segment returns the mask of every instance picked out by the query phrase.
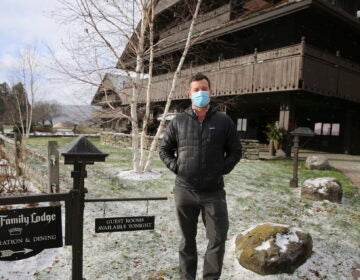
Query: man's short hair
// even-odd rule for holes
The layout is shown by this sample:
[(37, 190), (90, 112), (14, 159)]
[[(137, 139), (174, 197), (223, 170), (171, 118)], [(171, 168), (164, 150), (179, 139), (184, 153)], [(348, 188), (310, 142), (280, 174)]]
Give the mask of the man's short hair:
[(211, 89), (211, 85), (210, 81), (208, 77), (202, 73), (198, 72), (200, 73), (197, 73), (191, 76), (191, 78), (189, 84), (191, 84), (191, 82), (195, 81), (199, 81), (204, 79), (208, 82), (209, 88), (210, 89)]

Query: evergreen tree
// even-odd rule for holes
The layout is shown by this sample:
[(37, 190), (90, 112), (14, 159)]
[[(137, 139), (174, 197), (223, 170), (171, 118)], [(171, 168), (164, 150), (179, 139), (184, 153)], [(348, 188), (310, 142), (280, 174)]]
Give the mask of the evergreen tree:
[(6, 82), (4, 82), (0, 84), (0, 123), (2, 124), (7, 123), (8, 118), (7, 117), (7, 111), (9, 107), (7, 106), (8, 104), (8, 100), (10, 97), (11, 90), (9, 86)]
[(0, 83), (0, 97), (5, 97), (5, 98), (10, 96), (11, 90), (9, 86), (6, 82), (2, 82), (4, 83)]

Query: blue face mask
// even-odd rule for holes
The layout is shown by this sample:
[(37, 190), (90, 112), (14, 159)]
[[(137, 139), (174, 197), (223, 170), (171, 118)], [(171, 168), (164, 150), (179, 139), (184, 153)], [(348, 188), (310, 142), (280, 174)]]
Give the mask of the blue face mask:
[(193, 104), (198, 107), (204, 107), (208, 105), (210, 101), (210, 96), (209, 92), (205, 91), (200, 91), (196, 92), (191, 95), (191, 99)]

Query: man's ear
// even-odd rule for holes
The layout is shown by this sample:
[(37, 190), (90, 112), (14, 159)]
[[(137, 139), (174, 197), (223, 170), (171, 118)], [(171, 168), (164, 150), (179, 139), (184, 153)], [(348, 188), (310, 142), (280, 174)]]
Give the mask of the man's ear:
[(188, 90), (188, 95), (189, 99), (191, 99), (191, 95), (192, 95), (190, 90)]

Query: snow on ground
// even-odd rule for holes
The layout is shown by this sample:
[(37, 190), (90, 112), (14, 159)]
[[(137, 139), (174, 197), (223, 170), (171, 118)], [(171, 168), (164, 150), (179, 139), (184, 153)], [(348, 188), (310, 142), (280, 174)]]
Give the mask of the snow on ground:
[(160, 173), (155, 171), (143, 172), (137, 173), (131, 170), (122, 170), (116, 175), (121, 179), (134, 180), (139, 181), (143, 181), (155, 179), (159, 179), (161, 176), (161, 174)]
[[(352, 279), (351, 270), (360, 260), (359, 250), (360, 244), (359, 217), (360, 203), (359, 198), (345, 199), (341, 205), (328, 202), (316, 202), (300, 199), (299, 190), (289, 189), (288, 185), (292, 172), (292, 168), (264, 161), (241, 161), (232, 173), (225, 177), (230, 224), (222, 280), (231, 280), (326, 279), (341, 280)], [(115, 155), (116, 148), (99, 147), (110, 154), (105, 163), (96, 163), (87, 167), (88, 175), (85, 184), (88, 190), (87, 198), (144, 197), (164, 196), (169, 199), (165, 201), (149, 201), (148, 208), (146, 201), (130, 202), (86, 203), (85, 208), (84, 241), (84, 277), (89, 280), (104, 280), (115, 279), (134, 280), (151, 279), (155, 280), (179, 279), (177, 270), (178, 266), (177, 248), (180, 236), (175, 214), (172, 190), (175, 176), (156, 159), (153, 168), (157, 172), (154, 177), (146, 177), (144, 181), (124, 176), (131, 173), (121, 172), (119, 177), (119, 169), (126, 170), (131, 162), (131, 155), (125, 148), (122, 155)], [(235, 259), (235, 240), (237, 235), (255, 225), (263, 222), (286, 223), (296, 226), (310, 233), (313, 239), (313, 256), (292, 275), (285, 274), (268, 276), (261, 276), (241, 267)], [(0, 262), (0, 279), (17, 279), (56, 280), (71, 279), (71, 246), (61, 248), (46, 250), (36, 256), (23, 261), (9, 262)], [(103, 233), (95, 233), (94, 218), (111, 217), (143, 216), (141, 215), (155, 215), (155, 230), (147, 231)], [(204, 227), (199, 218), (199, 228), (197, 237), (199, 258), (198, 279), (201, 279), (203, 256), (207, 245)], [(61, 172), (62, 179), (61, 188), (64, 192), (71, 187), (71, 166), (64, 166)]]
[(36, 272), (43, 270), (50, 265), (62, 249), (55, 248), (57, 249), (50, 249), (44, 250), (37, 255), (30, 258), (16, 261), (5, 261), (0, 263), (0, 269), (1, 267), (0, 275), (0, 279), (19, 280), (24, 280), (35, 279)]

